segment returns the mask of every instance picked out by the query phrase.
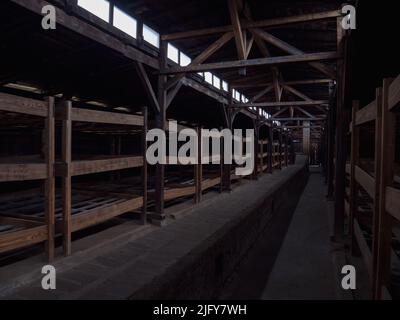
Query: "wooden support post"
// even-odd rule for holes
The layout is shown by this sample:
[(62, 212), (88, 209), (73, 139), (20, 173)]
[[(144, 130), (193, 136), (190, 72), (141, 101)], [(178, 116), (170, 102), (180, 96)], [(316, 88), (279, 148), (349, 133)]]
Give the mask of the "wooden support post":
[[(165, 222), (164, 205), (164, 191), (165, 169), (165, 164), (156, 164), (156, 175), (155, 198), (155, 216), (153, 216), (152, 222), (157, 225), (161, 225)], [(156, 126), (157, 128), (165, 131), (166, 127), (166, 115), (167, 93), (166, 85), (167, 83), (167, 76), (163, 75), (159, 75), (158, 80), (158, 103), (160, 111), (156, 115)], [(161, 41), (160, 46), (159, 61), (161, 69), (167, 67), (167, 44), (165, 41)]]
[(46, 121), (45, 144), (45, 152), (47, 168), (47, 178), (45, 184), (45, 197), (46, 201), (45, 208), (45, 213), (48, 237), (46, 244), (46, 253), (49, 262), (52, 262), (54, 258), (54, 250), (55, 242), (54, 244), (55, 230), (55, 174), (54, 170), (55, 156), (55, 129), (54, 106), (54, 98), (52, 97), (47, 98), (48, 104), (48, 113)]
[[(224, 141), (222, 136), (221, 134), (220, 143), (220, 182), (219, 193), (221, 193), (223, 192), (224, 184), (224, 147)], [(221, 126), (220, 128), (220, 132), (222, 132), (223, 128)]]
[(62, 147), (61, 158), (64, 168), (64, 174), (62, 177), (62, 197), (63, 219), (63, 247), (64, 255), (68, 257), (71, 253), (71, 243), (72, 221), (71, 210), (72, 202), (71, 167), (72, 155), (71, 157), (72, 137), (72, 126), (71, 115), (72, 103), (69, 101), (63, 101), (60, 107), (64, 109), (64, 118), (62, 121)]
[(376, 262), (377, 260), (374, 299), (382, 299), (384, 296), (383, 291), (388, 288), (390, 283), (391, 263), (391, 254), (392, 228), (393, 218), (386, 210), (386, 187), (393, 185), (395, 154), (395, 130), (396, 122), (395, 115), (389, 109), (388, 98), (389, 100), (389, 89), (392, 79), (384, 79), (382, 95), (382, 125), (380, 159), (385, 162), (381, 164), (379, 190), (380, 195), (378, 225), (376, 229), (378, 238)]
[[(344, 204), (345, 188), (345, 174), (346, 152), (346, 137), (345, 132), (346, 128), (345, 119), (344, 100), (345, 90), (345, 66), (342, 60), (337, 60), (337, 87), (336, 94), (337, 98), (336, 109), (336, 141), (335, 148), (336, 146), (335, 159), (335, 183), (334, 198), (335, 202), (334, 226), (335, 234), (339, 239), (344, 233), (344, 212), (345, 208)], [(344, 30), (342, 27), (342, 18), (337, 18), (337, 39), (338, 53), (344, 56), (345, 50), (345, 43)]]
[(143, 203), (141, 219), (142, 224), (146, 225), (147, 221), (147, 206), (148, 194), (147, 196), (148, 190), (148, 168), (146, 155), (147, 147), (147, 142), (146, 138), (148, 129), (148, 111), (147, 107), (144, 107), (142, 111), (143, 117), (143, 132), (142, 143), (143, 161), (142, 172), (143, 194)]
[(286, 133), (285, 138), (285, 166), (288, 167), (288, 137)]
[(278, 146), (278, 154), (279, 154), (278, 158), (279, 164), (278, 166), (279, 170), (282, 170), (282, 133), (280, 129), (278, 132), (278, 140), (279, 138), (278, 143), (279, 143)]
[(310, 122), (306, 121), (304, 121), (303, 124), (304, 128), (303, 129), (303, 153), (306, 155), (308, 164), (310, 161), (310, 134), (311, 136)]
[(201, 133), (203, 128), (199, 127), (197, 128), (198, 142), (198, 147), (197, 145), (198, 151), (198, 158), (197, 163), (195, 166), (195, 201), (196, 203), (200, 203), (202, 199), (202, 165), (203, 149), (202, 145), (203, 143)]
[(273, 155), (274, 151), (273, 142), (274, 144), (272, 122), (270, 122), (269, 130), (269, 134), (268, 153), (268, 173), (273, 173)]
[(349, 216), (349, 227), (352, 244), (351, 245), (351, 251), (353, 255), (358, 256), (360, 255), (360, 251), (358, 245), (357, 240), (354, 233), (354, 221), (358, 215), (358, 194), (359, 190), (358, 185), (355, 178), (355, 167), (359, 162), (359, 128), (356, 124), (356, 115), (359, 109), (359, 101), (353, 101), (352, 110), (351, 138), (351, 144), (350, 167), (350, 183)]
[(261, 156), (259, 161), (260, 171), (262, 174), (263, 170), (264, 163), (263, 158), (264, 150), (263, 143), (259, 141), (260, 150), (260, 154)]
[(373, 236), (372, 243), (372, 283), (373, 293), (376, 289), (376, 282), (373, 280), (376, 279), (378, 260), (378, 251), (379, 243), (378, 245), (379, 223), (379, 202), (381, 197), (380, 190), (381, 173), (382, 159), (380, 154), (381, 150), (382, 118), (382, 88), (377, 88), (376, 93), (376, 109), (375, 132), (375, 155), (374, 159), (375, 185), (373, 207), (372, 235)]

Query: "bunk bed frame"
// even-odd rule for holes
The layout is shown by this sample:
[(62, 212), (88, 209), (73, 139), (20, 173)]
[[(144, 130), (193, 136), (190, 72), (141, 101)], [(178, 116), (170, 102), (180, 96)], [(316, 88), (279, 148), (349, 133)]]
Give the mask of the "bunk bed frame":
[[(76, 108), (72, 107), (71, 101), (62, 101), (57, 108), (56, 120), (62, 121), (62, 144), (61, 161), (56, 162), (55, 169), (56, 176), (61, 177), (62, 183), (62, 218), (57, 221), (56, 228), (63, 233), (63, 249), (66, 256), (71, 255), (71, 236), (73, 232), (89, 227), (128, 212), (142, 208), (142, 214), (141, 219), (142, 223), (146, 223), (147, 217), (147, 163), (146, 159), (147, 109), (144, 107), (142, 116)], [(82, 160), (72, 160), (72, 138), (73, 122), (80, 122), (141, 127), (143, 136), (142, 141), (143, 154), (138, 156), (122, 156), (100, 157)], [(142, 185), (143, 191), (141, 195), (122, 193), (99, 193), (95, 191), (86, 190), (87, 195), (92, 196), (84, 203), (73, 203), (72, 190), (72, 177), (97, 173), (114, 171), (142, 167)], [(80, 195), (85, 191), (79, 190)]]
[[(12, 217), (12, 215), (4, 212), (0, 212), (0, 253), (2, 253), (41, 243), (46, 243), (46, 252), (48, 260), (52, 261), (54, 257), (55, 203), (55, 186), (54, 173), (55, 151), (54, 147), (55, 135), (54, 106), (54, 98), (50, 97), (43, 101), (18, 96), (4, 93), (0, 93), (0, 112), (15, 113), (30, 116), (40, 117), (45, 123), (43, 147), (45, 157), (42, 161), (39, 157), (27, 157), (11, 158), (7, 161), (3, 160), (0, 164), (0, 182), (23, 181), (42, 180), (45, 184), (45, 195), (42, 201), (44, 208), (44, 213), (42, 218), (35, 221), (21, 217)], [(3, 196), (1, 199), (3, 202), (6, 198)], [(9, 196), (7, 200), (12, 200)]]
[[(349, 219), (349, 227), (352, 238), (352, 251), (360, 250), (362, 256), (369, 274), (374, 299), (392, 299), (389, 292), (390, 284), (392, 245), (392, 229), (393, 221), (400, 222), (400, 189), (395, 187), (395, 168), (396, 112), (395, 107), (399, 107), (400, 99), (400, 75), (395, 79), (384, 79), (382, 88), (377, 88), (375, 100), (360, 110), (358, 101), (353, 101), (352, 120), (350, 127), (351, 145), (350, 163), (345, 168), (350, 177), (350, 185), (347, 197), (351, 203), (345, 202), (345, 206)], [(370, 122), (375, 122), (375, 139), (374, 143), (375, 157), (373, 166), (363, 163), (359, 156), (360, 138), (360, 127)], [(369, 246), (360, 222), (362, 212), (366, 210), (372, 213), (371, 225), (372, 241), (372, 247)], [(372, 204), (366, 205), (365, 197), (372, 199)]]

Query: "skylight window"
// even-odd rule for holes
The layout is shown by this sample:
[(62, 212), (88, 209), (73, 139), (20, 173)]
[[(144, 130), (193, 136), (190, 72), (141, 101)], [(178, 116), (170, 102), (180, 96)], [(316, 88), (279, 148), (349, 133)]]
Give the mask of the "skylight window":
[(237, 101), (241, 101), (240, 100), (241, 95), (240, 94), (237, 90), (235, 93), (235, 98)]
[(184, 67), (190, 65), (192, 61), (190, 57), (189, 57), (185, 54), (182, 52), (180, 54), (180, 65)]
[(179, 63), (179, 50), (172, 45), (173, 44), (168, 43), (167, 53), (168, 59), (170, 59), (174, 62)]
[(158, 48), (159, 48), (160, 42), (160, 37), (158, 32), (157, 34), (157, 32), (146, 25), (144, 23), (143, 28), (143, 39), (150, 44)]
[(218, 76), (213, 75), (213, 86), (218, 89), (222, 88), (221, 87), (221, 82), (220, 78), (216, 77)]
[(78, 6), (79, 6), (95, 15), (101, 19), (107, 22), (109, 22), (110, 3), (108, 1), (104, 0), (78, 0)]
[(222, 89), (226, 92), (228, 92), (228, 83), (226, 81), (222, 81)]
[(205, 72), (204, 75), (205, 77), (205, 81), (208, 83), (212, 85), (213, 83), (213, 77), (212, 73), (208, 72)]
[(168, 58), (177, 63), (179, 63), (179, 50), (177, 48), (172, 45), (168, 43), (167, 52), (167, 54)]
[(114, 26), (122, 31), (135, 38), (137, 37), (137, 23), (136, 19), (133, 18), (118, 8), (114, 6), (113, 24)]

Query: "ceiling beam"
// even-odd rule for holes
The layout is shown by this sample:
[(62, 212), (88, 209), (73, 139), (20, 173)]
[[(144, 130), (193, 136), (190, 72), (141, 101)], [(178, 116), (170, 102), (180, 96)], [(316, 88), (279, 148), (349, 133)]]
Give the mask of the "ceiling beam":
[(339, 58), (336, 52), (321, 52), (319, 53), (303, 54), (284, 56), (246, 60), (232, 61), (212, 63), (196, 65), (192, 65), (185, 67), (174, 66), (172, 67), (160, 70), (160, 74), (166, 75), (171, 74), (176, 74), (193, 73), (205, 71), (217, 70), (222, 69), (239, 68), (261, 66), (268, 65), (272, 66), (284, 64), (307, 62), (315, 61), (330, 60), (335, 60)]
[[(333, 81), (330, 79), (311, 79), (309, 80), (303, 80), (289, 81), (285, 81), (281, 82), (281, 85), (291, 85), (289, 86), (298, 85), (309, 85), (307, 84), (316, 85), (329, 84)], [(261, 82), (259, 83), (253, 83), (255, 84), (247, 83), (236, 83), (238, 84), (233, 83), (230, 85), (234, 88), (249, 88), (264, 87), (273, 84), (270, 82)]]
[[(256, 35), (262, 39), (275, 46), (288, 53), (296, 55), (300, 54), (304, 54), (304, 52), (282, 40), (262, 30), (255, 28), (257, 29), (251, 29), (252, 33)], [(319, 62), (310, 62), (310, 66), (314, 68), (323, 73), (332, 79), (336, 79), (336, 71), (325, 65)]]
[(289, 107), (294, 106), (292, 107), (301, 106), (307, 106), (320, 105), (329, 104), (328, 100), (318, 100), (314, 101), (302, 101), (282, 102), (272, 102), (252, 103), (240, 103), (234, 104), (231, 106), (236, 108), (262, 107)]
[[(251, 21), (242, 22), (241, 26), (243, 29), (256, 28), (264, 28), (284, 26), (295, 24), (336, 18), (343, 15), (340, 10), (334, 10), (332, 11), (328, 11), (316, 13), (312, 13), (294, 16), (277, 18), (258, 21)], [(161, 36), (162, 40), (170, 41), (174, 40), (204, 36), (233, 31), (233, 25), (218, 27), (187, 31), (175, 33), (163, 35)]]
[(242, 31), (241, 24), (239, 16), (237, 1), (235, 0), (228, 0), (228, 4), (230, 16), (234, 32), (235, 37), (235, 41), (238, 54), (238, 58), (241, 60), (245, 60), (246, 56), (246, 51), (245, 42)]

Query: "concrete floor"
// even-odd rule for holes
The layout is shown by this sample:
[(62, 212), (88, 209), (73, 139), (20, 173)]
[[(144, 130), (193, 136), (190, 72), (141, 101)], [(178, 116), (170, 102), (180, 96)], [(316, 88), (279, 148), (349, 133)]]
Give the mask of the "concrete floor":
[(282, 246), (267, 283), (261, 296), (262, 299), (337, 299), (336, 279), (331, 252), (330, 237), (330, 230), (327, 203), (325, 199), (323, 179), (318, 170), (312, 168), (309, 180), (295, 211)]

